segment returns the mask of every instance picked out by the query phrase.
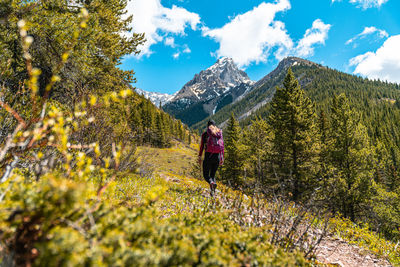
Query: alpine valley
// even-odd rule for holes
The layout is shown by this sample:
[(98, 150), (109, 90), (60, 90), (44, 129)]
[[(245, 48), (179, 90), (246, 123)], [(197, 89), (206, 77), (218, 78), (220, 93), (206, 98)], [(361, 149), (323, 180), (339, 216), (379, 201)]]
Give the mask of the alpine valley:
[[(376, 140), (383, 137), (387, 147), (391, 147), (393, 160), (400, 159), (400, 98), (400, 88), (399, 84), (376, 80), (372, 80), (341, 72), (305, 59), (294, 57), (287, 57), (281, 61), (275, 69), (257, 82), (251, 81), (246, 73), (238, 68), (231, 58), (221, 58), (212, 66), (196, 75), (178, 92), (167, 101), (163, 109), (195, 130), (203, 129), (208, 119), (213, 118), (221, 127), (225, 127), (232, 113), (238, 118), (242, 126), (251, 124), (252, 120), (257, 117), (267, 119), (269, 112), (270, 104), (277, 87), (281, 87), (290, 67), (307, 95), (313, 100), (316, 112), (330, 113), (329, 107), (335, 95), (345, 94), (358, 117), (365, 123), (370, 137)], [(153, 102), (159, 104), (161, 100), (153, 97)], [(380, 127), (373, 127), (373, 125), (383, 125)]]
[[(286, 58), (280, 62), (277, 68), (257, 82), (252, 81), (244, 71), (240, 70), (231, 58), (224, 57), (218, 60), (215, 64), (195, 75), (193, 79), (185, 84), (181, 90), (172, 95), (145, 91), (141, 89), (136, 89), (137, 92), (150, 100), (157, 106), (161, 104), (163, 109), (189, 126), (194, 126), (201, 121), (206, 120), (211, 116), (216, 118), (222, 123), (230, 116), (225, 116), (221, 119), (220, 111), (233, 110), (238, 111), (236, 106), (241, 106), (249, 101), (254, 104), (240, 110), (237, 115), (242, 119), (254, 112), (271, 100), (271, 90), (281, 82), (289, 67), (301, 66), (311, 68), (324, 68), (320, 65), (300, 58), (292, 57)], [(309, 83), (309, 79), (301, 79), (302, 85)]]

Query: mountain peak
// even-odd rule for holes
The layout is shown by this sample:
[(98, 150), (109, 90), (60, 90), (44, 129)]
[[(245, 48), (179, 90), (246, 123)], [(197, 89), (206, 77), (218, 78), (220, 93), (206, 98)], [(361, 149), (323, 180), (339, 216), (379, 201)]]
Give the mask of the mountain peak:
[(223, 57), (218, 59), (215, 64), (195, 75), (193, 79), (186, 84), (176, 96), (175, 99), (187, 98), (193, 100), (188, 102), (190, 102), (212, 98), (220, 95), (226, 92), (230, 89), (243, 83), (251, 83), (251, 81), (246, 73), (238, 68), (232, 58)]
[(164, 93), (152, 92), (146, 91), (139, 88), (135, 88), (135, 91), (139, 94), (143, 95), (145, 98), (149, 99), (152, 103), (158, 107), (160, 104), (160, 102), (162, 106), (169, 102), (176, 94), (176, 93), (172, 95)]
[(193, 79), (184, 85), (182, 89), (177, 94), (166, 106), (166, 110), (172, 110), (176, 113), (180, 112), (198, 103), (202, 103), (204, 116), (212, 115), (215, 111), (220, 99), (230, 93), (234, 94), (234, 96), (231, 100), (246, 91), (253, 83), (245, 72), (239, 69), (231, 57), (223, 57), (217, 60), (215, 64), (195, 75)]
[(313, 66), (322, 67), (321, 65), (314, 62), (297, 57), (291, 56), (292, 57), (287, 57), (280, 61), (278, 65), (272, 72), (265, 76), (257, 82), (255, 83), (254, 87), (258, 87), (264, 84), (268, 81), (275, 77), (277, 77), (280, 73), (284, 72), (288, 72), (287, 71), (289, 67), (297, 66), (299, 65), (312, 67)]
[(219, 64), (230, 63), (234, 64), (234, 62), (232, 58), (226, 57), (222, 57), (220, 58), (216, 61), (216, 65), (218, 62)]
[(224, 57), (220, 58), (214, 63), (215, 64), (211, 66), (206, 70), (222, 70), (228, 68), (238, 69), (238, 68), (234, 62), (232, 58)]
[(301, 65), (312, 66), (320, 66), (320, 65), (311, 61), (296, 57), (292, 56), (291, 57), (287, 57), (280, 61), (278, 68), (287, 68), (291, 66)]

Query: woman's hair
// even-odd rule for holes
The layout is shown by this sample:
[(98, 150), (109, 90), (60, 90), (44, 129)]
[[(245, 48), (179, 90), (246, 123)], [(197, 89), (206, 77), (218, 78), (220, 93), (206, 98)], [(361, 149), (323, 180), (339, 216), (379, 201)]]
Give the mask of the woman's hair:
[(216, 126), (215, 121), (211, 120), (209, 120), (207, 124), (207, 128), (208, 127), (211, 125)]

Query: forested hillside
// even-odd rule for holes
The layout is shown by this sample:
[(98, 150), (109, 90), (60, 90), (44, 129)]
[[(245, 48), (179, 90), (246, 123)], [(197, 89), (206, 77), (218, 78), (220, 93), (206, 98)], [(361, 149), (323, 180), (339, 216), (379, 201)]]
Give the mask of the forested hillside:
[[(390, 121), (399, 115), (395, 101), (398, 96), (396, 91), (398, 86), (390, 83), (378, 93), (374, 87), (385, 83), (365, 81), (359, 78), (360, 83), (365, 82), (365, 89), (359, 88), (346, 79), (349, 75), (340, 76), (344, 82), (339, 79), (334, 84), (342, 84), (343, 89), (353, 90), (348, 97), (341, 90), (333, 91), (326, 90), (318, 96), (319, 91), (313, 91), (311, 84), (307, 85), (308, 91), (303, 91), (290, 68), (282, 87), (278, 87), (272, 100), (266, 109), (260, 111), (260, 116), (248, 121), (249, 125), (241, 128), (233, 113), (225, 128), (226, 144), (226, 159), (222, 177), (227, 183), (248, 188), (257, 188), (268, 195), (275, 194), (284, 195), (295, 202), (307, 203), (311, 201), (313, 205), (334, 213), (339, 213), (355, 222), (369, 224), (372, 229), (383, 234), (389, 239), (398, 240), (400, 223), (398, 161), (396, 156), (398, 149), (396, 138), (398, 120)], [(309, 96), (314, 92), (316, 98), (325, 94), (325, 98), (321, 97), (321, 102), (313, 102)], [(311, 73), (319, 75), (324, 71), (332, 73), (328, 70), (315, 69)], [(323, 88), (323, 81), (319, 81), (319, 89)]]
[[(275, 91), (275, 86), (281, 85), (289, 67), (293, 66), (294, 71), (298, 66), (303, 66), (303, 68), (318, 68), (322, 66), (309, 61), (294, 57), (289, 57), (282, 60), (278, 65), (275, 70), (265, 76), (254, 84), (251, 89), (250, 92), (239, 100), (220, 109), (215, 115), (211, 117), (219, 123), (225, 122), (229, 119), (231, 111), (232, 112), (241, 119), (246, 117), (259, 108), (260, 108), (270, 101)], [(194, 125), (193, 128), (197, 129), (202, 127), (207, 119), (206, 119)], [(304, 81), (308, 81), (306, 78)], [(304, 82), (301, 79), (300, 82)]]
[[(115, 137), (120, 142), (135, 142), (139, 145), (150, 144), (162, 147), (168, 146), (172, 137), (190, 141), (188, 128), (155, 107), (150, 101), (130, 90), (128, 84), (134, 81), (133, 71), (124, 71), (118, 68), (123, 55), (138, 53), (137, 46), (144, 41), (143, 35), (133, 34), (130, 38), (120, 35), (120, 31), (129, 30), (128, 25), (132, 18), (122, 19), (121, 15), (126, 5), (125, 1), (91, 2), (85, 4), (86, 14), (80, 14), (81, 4), (69, 5), (67, 1), (52, 1), (25, 3), (18, 1), (5, 1), (0, 8), (3, 21), (0, 25), (0, 66), (2, 93), (2, 102), (7, 103), (10, 109), (27, 116), (26, 120), (32, 120), (42, 112), (41, 105), (49, 101), (70, 114), (80, 107), (82, 100), (93, 104), (87, 112), (96, 119), (94, 124), (88, 126), (81, 135), (85, 142), (91, 143), (101, 136), (101, 144), (110, 147)], [(2, 141), (17, 123), (7, 116), (7, 109), (1, 109), (1, 127), (0, 136)], [(97, 103), (96, 97), (115, 99), (122, 96), (124, 100), (116, 104), (104, 103), (103, 106)]]
[[(362, 106), (366, 107), (369, 103), (376, 101), (380, 103), (396, 103), (396, 99), (399, 95), (399, 85), (380, 81), (373, 81), (327, 68), (315, 63), (298, 58), (292, 57), (283, 60), (275, 70), (256, 83), (253, 87), (252, 91), (241, 100), (226, 106), (217, 112), (212, 118), (219, 123), (225, 123), (229, 118), (232, 111), (242, 122), (242, 125), (248, 124), (249, 120), (245, 118), (258, 116), (267, 112), (269, 105), (265, 105), (272, 99), (276, 86), (281, 86), (286, 75), (288, 67), (291, 67), (293, 72), (298, 79), (303, 88), (315, 103), (317, 108), (321, 107), (331, 100), (334, 94), (345, 93), (356, 109), (363, 114), (370, 108), (361, 108)], [(203, 129), (206, 119), (192, 126), (195, 129)], [(374, 104), (373, 108), (378, 106)], [(364, 115), (369, 117), (369, 114)], [(382, 101), (377, 100), (382, 99)]]
[[(278, 103), (274, 85), (281, 87), (284, 82), (282, 73), (278, 72), (271, 76), (276, 78), (258, 82), (259, 87), (255, 89), (244, 99), (217, 112), (214, 118), (225, 126), (227, 131), (231, 132), (233, 117), (231, 112), (241, 118), (233, 146), (233, 153), (237, 159), (229, 166), (236, 169), (236, 174), (232, 176), (228, 169), (224, 176), (230, 176), (247, 183), (257, 177), (267, 184), (265, 190), (288, 187), (291, 196), (296, 199), (299, 194), (298, 190), (311, 193), (312, 197), (318, 197), (317, 190), (332, 192), (332, 196), (324, 196), (323, 204), (330, 206), (331, 212), (339, 212), (355, 221), (370, 223), (372, 228), (385, 234), (390, 238), (397, 238), (400, 215), (398, 207), (399, 199), (399, 170), (400, 92), (398, 84), (370, 80), (347, 74), (315, 64), (296, 64), (292, 66), (293, 78), (297, 77), (303, 93), (297, 93), (312, 102), (311, 107), (296, 111), (296, 118), (309, 118), (309, 121), (289, 122), (282, 124), (287, 119), (278, 116), (289, 111), (282, 109), (285, 101), (294, 101), (294, 105), (301, 109), (302, 101), (295, 95), (286, 95), (294, 99), (285, 99)], [(293, 143), (305, 150), (305, 154), (288, 162), (285, 166), (306, 164), (305, 177), (289, 178), (286, 185), (283, 178), (279, 174), (274, 163), (281, 167), (286, 158), (280, 154), (292, 145), (283, 135), (288, 128), (301, 135), (291, 135)], [(245, 117), (243, 115), (253, 107), (267, 100), (263, 106)], [(347, 181), (341, 181), (345, 165), (348, 173)], [(299, 133), (300, 129), (305, 129), (309, 123), (315, 124), (307, 132)], [(288, 168), (283, 175), (293, 176), (294, 169)], [(292, 148), (284, 153), (293, 153), (301, 148)], [(349, 196), (350, 204), (343, 200)], [(283, 139), (279, 141), (275, 139), (277, 135)], [(337, 199), (328, 201), (325, 197)], [(252, 137), (254, 131), (258, 136)], [(202, 121), (199, 127), (206, 122)], [(339, 189), (341, 183), (343, 188)]]
[[(303, 88), (306, 94), (314, 103), (316, 113), (323, 117), (330, 116), (332, 112), (330, 106), (333, 100), (336, 95), (344, 94), (347, 99), (349, 107), (354, 113), (354, 119), (362, 124), (366, 127), (367, 133), (372, 143), (377, 146), (385, 149), (384, 156), (392, 161), (394, 167), (398, 169), (400, 165), (398, 165), (400, 152), (400, 141), (399, 137), (400, 127), (400, 85), (396, 84), (379, 81), (373, 81), (363, 78), (354, 76), (330, 69), (317, 67), (313, 68), (297, 67), (293, 67), (293, 72), (301, 84), (304, 84)], [(248, 125), (252, 119), (258, 117), (267, 118), (271, 106), (268, 104), (256, 112), (251, 116), (240, 123), (243, 125)]]

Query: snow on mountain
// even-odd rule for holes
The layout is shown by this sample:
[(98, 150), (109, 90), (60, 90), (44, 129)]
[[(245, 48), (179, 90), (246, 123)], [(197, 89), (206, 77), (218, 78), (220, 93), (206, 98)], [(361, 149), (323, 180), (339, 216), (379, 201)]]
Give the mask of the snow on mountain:
[[(175, 114), (182, 111), (195, 104), (201, 102), (216, 99), (227, 93), (234, 88), (243, 84), (251, 84), (253, 83), (245, 72), (239, 69), (231, 58), (224, 57), (217, 60), (215, 64), (195, 75), (193, 79), (184, 85), (183, 87), (170, 102), (166, 106), (170, 113)], [(216, 108), (213, 106), (210, 111), (209, 114)]]
[(176, 93), (172, 95), (163, 93), (151, 92), (136, 88), (135, 91), (139, 94), (145, 95), (144, 96), (145, 98), (150, 99), (150, 100), (154, 105), (159, 106), (161, 101), (161, 106), (163, 106), (167, 103), (173, 98), (174, 98), (177, 93)]

